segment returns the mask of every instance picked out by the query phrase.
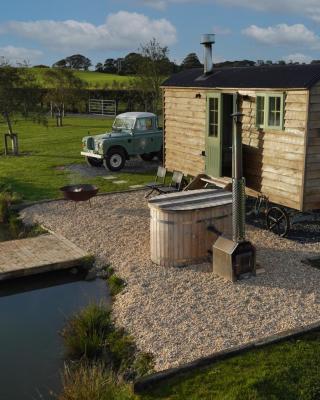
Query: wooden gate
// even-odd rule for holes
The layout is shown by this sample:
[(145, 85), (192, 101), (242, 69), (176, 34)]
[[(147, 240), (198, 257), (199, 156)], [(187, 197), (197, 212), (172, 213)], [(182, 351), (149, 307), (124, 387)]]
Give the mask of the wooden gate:
[(111, 117), (115, 117), (117, 112), (116, 107), (116, 101), (114, 100), (109, 100), (93, 99), (89, 99), (89, 113), (91, 114), (107, 116)]

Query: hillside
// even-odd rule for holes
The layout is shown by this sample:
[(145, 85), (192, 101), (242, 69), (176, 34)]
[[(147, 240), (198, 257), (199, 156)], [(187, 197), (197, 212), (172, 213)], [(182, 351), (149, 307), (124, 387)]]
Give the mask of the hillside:
[[(102, 73), (91, 71), (75, 71), (76, 75), (83, 80), (88, 84), (89, 88), (102, 88), (113, 85), (115, 81), (116, 83), (126, 88), (132, 78), (131, 76), (124, 76), (113, 74)], [(46, 85), (44, 80), (43, 75), (47, 68), (31, 68), (31, 70), (37, 74), (40, 83), (45, 87)]]

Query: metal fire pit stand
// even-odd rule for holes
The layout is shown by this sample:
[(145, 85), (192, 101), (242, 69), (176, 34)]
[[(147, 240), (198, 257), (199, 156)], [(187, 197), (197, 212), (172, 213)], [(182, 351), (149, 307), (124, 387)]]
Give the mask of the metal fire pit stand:
[(220, 236), (213, 246), (213, 272), (218, 275), (234, 282), (240, 278), (245, 274), (255, 274), (256, 260), (256, 252), (255, 248), (250, 242), (245, 240), (245, 180), (243, 176), (242, 159), (242, 155), (241, 118), (244, 114), (237, 112), (231, 115), (234, 119), (233, 134), (232, 163), (232, 173), (233, 177), (232, 182), (232, 232), (233, 240)]

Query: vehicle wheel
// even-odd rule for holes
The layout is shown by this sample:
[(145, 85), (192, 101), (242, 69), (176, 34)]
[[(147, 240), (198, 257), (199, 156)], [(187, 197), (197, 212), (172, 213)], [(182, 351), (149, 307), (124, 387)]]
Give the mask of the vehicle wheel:
[(152, 161), (155, 155), (154, 153), (144, 153), (146, 154), (141, 154), (140, 157), (143, 161)]
[(283, 209), (279, 207), (272, 207), (267, 211), (266, 218), (267, 229), (271, 231), (281, 237), (285, 237), (287, 234), (290, 228), (290, 221), (288, 213)]
[(98, 159), (93, 157), (85, 157), (86, 163), (91, 167), (101, 167), (103, 165), (103, 161), (102, 159)]
[(125, 165), (126, 159), (125, 152), (121, 149), (115, 149), (109, 151), (106, 157), (103, 161), (103, 164), (105, 168), (110, 170), (111, 171), (118, 171), (122, 169)]

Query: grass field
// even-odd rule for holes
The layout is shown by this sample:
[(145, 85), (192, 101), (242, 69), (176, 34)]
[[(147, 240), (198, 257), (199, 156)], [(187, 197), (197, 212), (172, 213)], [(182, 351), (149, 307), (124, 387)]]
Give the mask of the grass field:
[[(19, 134), (19, 143), (21, 155), (17, 157), (11, 156), (3, 157), (3, 140), (0, 141), (0, 183), (8, 184), (26, 200), (51, 199), (61, 197), (59, 187), (69, 184), (82, 183), (90, 183), (95, 184), (100, 188), (100, 192), (106, 192), (125, 189), (131, 184), (142, 184), (153, 179), (154, 174), (120, 173), (114, 173), (121, 181), (126, 179), (127, 183), (118, 185), (99, 177), (91, 178), (84, 178), (75, 173), (71, 174), (59, 168), (67, 165), (85, 163), (84, 158), (80, 154), (82, 137), (90, 133), (102, 133), (111, 128), (112, 120), (108, 119), (78, 118), (65, 117), (63, 128), (54, 127), (54, 120), (50, 119), (48, 128), (25, 120), (16, 121), (13, 130)], [(0, 124), (0, 133), (5, 131), (5, 126)]]
[[(123, 76), (115, 74), (102, 73), (91, 71), (75, 71), (75, 75), (82, 79), (87, 83), (89, 88), (103, 88), (107, 86), (111, 86), (115, 82), (122, 84), (126, 87), (129, 83), (132, 78), (131, 76)], [(43, 79), (43, 75), (46, 70), (45, 68), (31, 68), (36, 74), (41, 85), (46, 86), (45, 80)]]
[(217, 363), (211, 367), (192, 373), (186, 374), (168, 381), (158, 386), (154, 386), (149, 392), (141, 396), (141, 400), (316, 400), (320, 399), (320, 333), (311, 333), (298, 340), (292, 340), (257, 350), (251, 351), (242, 355)]

